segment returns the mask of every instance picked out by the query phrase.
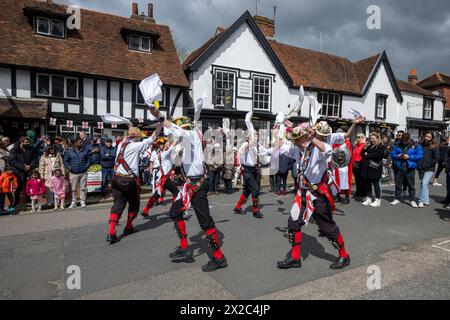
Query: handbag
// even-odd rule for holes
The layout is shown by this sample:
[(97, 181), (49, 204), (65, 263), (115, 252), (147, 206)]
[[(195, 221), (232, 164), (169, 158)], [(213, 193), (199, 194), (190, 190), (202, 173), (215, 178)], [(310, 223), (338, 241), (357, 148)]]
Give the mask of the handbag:
[(369, 163), (369, 167), (375, 170), (378, 170), (380, 166), (380, 163), (372, 160), (370, 160)]

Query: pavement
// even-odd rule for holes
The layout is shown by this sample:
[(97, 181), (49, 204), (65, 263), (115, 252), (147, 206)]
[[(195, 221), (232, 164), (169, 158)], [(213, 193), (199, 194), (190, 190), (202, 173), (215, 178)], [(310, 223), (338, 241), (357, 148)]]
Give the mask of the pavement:
[[(383, 186), (382, 208), (365, 207), (354, 201), (345, 206), (339, 204), (335, 218), (343, 233), (353, 263), (344, 270), (334, 271), (329, 268), (337, 254), (325, 238), (318, 237), (317, 226), (313, 224), (304, 229), (302, 252), (303, 265), (301, 269), (278, 270), (275, 262), (284, 258), (291, 248), (284, 235), (293, 195), (278, 197), (265, 191), (260, 200), (265, 219), (254, 219), (249, 211), (245, 216), (235, 215), (231, 212), (240, 194), (210, 196), (210, 210), (215, 220), (229, 267), (212, 273), (203, 273), (200, 267), (208, 261), (206, 241), (194, 215), (187, 223), (190, 244), (194, 250), (194, 261), (173, 263), (167, 255), (178, 245), (178, 239), (168, 216), (169, 203), (153, 208), (149, 220), (140, 217), (134, 222), (138, 232), (113, 245), (106, 244), (110, 203), (104, 203), (76, 209), (0, 217), (0, 299), (270, 299), (450, 299), (450, 212), (437, 202), (444, 198), (445, 187), (429, 187), (433, 203), (427, 208), (415, 209), (404, 203), (393, 207), (388, 203), (392, 199), (393, 187)], [(79, 271), (80, 289), (69, 287), (73, 280), (73, 265)], [(124, 216), (118, 229), (120, 234), (125, 224)]]

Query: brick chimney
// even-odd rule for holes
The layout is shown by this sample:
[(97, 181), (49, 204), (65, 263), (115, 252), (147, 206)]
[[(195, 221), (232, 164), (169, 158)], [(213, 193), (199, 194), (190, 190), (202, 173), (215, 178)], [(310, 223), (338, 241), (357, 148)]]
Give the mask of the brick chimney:
[(412, 84), (412, 85), (416, 85), (418, 80), (417, 73), (416, 69), (412, 69), (411, 71), (410, 69), (410, 73), (408, 77), (408, 82)]
[(138, 4), (136, 3), (132, 3), (132, 15), (138, 15)]
[(266, 17), (256, 15), (254, 18), (258, 26), (262, 32), (265, 36), (267, 38), (273, 39), (275, 34), (275, 25), (274, 20), (271, 19)]
[(148, 3), (148, 17), (152, 19), (154, 18), (153, 15), (153, 3)]
[(137, 3), (132, 3), (132, 13), (131, 17), (132, 19), (136, 19), (147, 22), (151, 23), (155, 23), (155, 21), (153, 17), (153, 5), (152, 3), (148, 3), (148, 11), (147, 16), (143, 10), (140, 15), (138, 5)]

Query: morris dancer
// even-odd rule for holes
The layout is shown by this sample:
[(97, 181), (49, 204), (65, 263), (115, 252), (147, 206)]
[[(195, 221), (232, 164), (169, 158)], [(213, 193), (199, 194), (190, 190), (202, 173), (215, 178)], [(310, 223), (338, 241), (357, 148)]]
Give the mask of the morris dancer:
[[(176, 230), (180, 239), (180, 246), (168, 256), (173, 259), (187, 259), (192, 257), (192, 252), (189, 248), (185, 223), (183, 216), (183, 212), (187, 210), (191, 204), (194, 209), (201, 228), (206, 234), (209, 245), (213, 252), (211, 260), (201, 268), (205, 272), (210, 272), (218, 269), (227, 267), (227, 261), (221, 249), (217, 232), (214, 221), (210, 214), (209, 205), (207, 194), (209, 190), (209, 181), (205, 174), (204, 163), (204, 157), (201, 134), (195, 127), (200, 114), (197, 108), (201, 109), (201, 102), (197, 104), (193, 125), (188, 118), (182, 117), (174, 120), (175, 124), (165, 120), (164, 124), (165, 128), (165, 134), (173, 139), (182, 138), (184, 143), (189, 143), (185, 146), (184, 155), (183, 167), (186, 178), (181, 191), (170, 209), (170, 217), (174, 222)], [(153, 110), (153, 115), (159, 118), (159, 111)]]
[(292, 250), (289, 256), (285, 260), (277, 262), (278, 268), (284, 269), (301, 267), (301, 257), (300, 253), (302, 238), (301, 228), (308, 223), (311, 216), (313, 217), (319, 228), (319, 232), (326, 236), (332, 245), (339, 250), (339, 256), (329, 268), (336, 269), (340, 269), (350, 265), (350, 258), (345, 248), (343, 236), (335, 222), (333, 221), (332, 212), (335, 209), (328, 184), (328, 162), (330, 161), (332, 150), (331, 146), (323, 142), (316, 138), (316, 133), (309, 124), (305, 123), (293, 129), (291, 133), (292, 140), (301, 152), (300, 171), (298, 176), (300, 180), (301, 187), (296, 195), (295, 199), (288, 222), (288, 227), (287, 236), (292, 246)]
[(123, 232), (126, 236), (131, 234), (135, 231), (132, 223), (139, 211), (140, 201), (139, 163), (141, 154), (148, 149), (160, 132), (162, 128), (162, 122), (156, 128), (152, 136), (139, 142), (142, 136), (140, 130), (131, 124), (128, 132), (128, 136), (120, 143), (115, 161), (114, 174), (112, 181), (112, 190), (114, 201), (111, 209), (109, 225), (109, 232), (106, 241), (112, 244), (120, 240), (116, 234), (116, 226), (127, 204), (128, 204), (128, 217), (126, 226)]
[(169, 190), (172, 194), (174, 200), (178, 195), (179, 191), (173, 182), (174, 171), (173, 170), (172, 156), (172, 152), (176, 145), (177, 145), (177, 141), (174, 141), (171, 145), (167, 138), (158, 138), (157, 143), (164, 146), (164, 150), (159, 153), (158, 160), (160, 163), (160, 168), (157, 174), (157, 179), (155, 183), (155, 188), (153, 196), (148, 200), (147, 204), (143, 210), (142, 215), (147, 218), (149, 217), (149, 212), (152, 207), (157, 200), (162, 196), (165, 190)]
[(259, 181), (257, 166), (259, 165), (259, 156), (258, 143), (253, 125), (251, 122), (252, 112), (246, 114), (245, 122), (248, 130), (248, 137), (246, 141), (239, 150), (240, 162), (243, 169), (243, 192), (240, 197), (239, 200), (234, 209), (235, 214), (245, 214), (245, 212), (242, 208), (242, 205), (246, 203), (248, 197), (252, 194), (252, 212), (254, 217), (259, 219), (264, 218), (258, 206), (258, 199), (260, 190), (258, 181)]

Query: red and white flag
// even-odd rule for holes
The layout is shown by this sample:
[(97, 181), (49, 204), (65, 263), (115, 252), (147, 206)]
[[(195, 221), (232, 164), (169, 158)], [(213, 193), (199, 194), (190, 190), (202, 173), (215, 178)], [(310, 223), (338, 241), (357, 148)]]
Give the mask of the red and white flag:
[(82, 128), (84, 129), (88, 129), (89, 125), (89, 123), (87, 122), (82, 122)]
[(102, 122), (98, 122), (97, 126), (99, 130), (100, 129), (104, 129), (104, 123)]
[(66, 126), (69, 128), (73, 128), (73, 121), (71, 120), (67, 120), (66, 122)]
[(117, 123), (111, 123), (111, 128), (117, 128)]
[(50, 118), (49, 121), (50, 125), (51, 125), (55, 126), (56, 124), (57, 119), (55, 118)]
[(291, 209), (291, 216), (294, 221), (296, 221), (300, 218), (301, 210), (303, 209), (302, 219), (305, 223), (305, 226), (307, 226), (312, 215), (314, 211), (313, 201), (317, 198), (308, 190), (306, 194), (306, 208), (302, 208), (302, 200), (301, 189), (297, 193), (295, 197), (294, 202)]
[(139, 123), (143, 123), (144, 122), (144, 118), (143, 117), (139, 117), (138, 119)]

